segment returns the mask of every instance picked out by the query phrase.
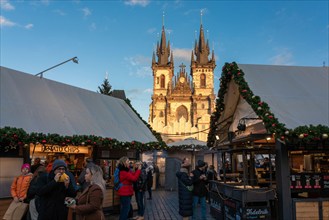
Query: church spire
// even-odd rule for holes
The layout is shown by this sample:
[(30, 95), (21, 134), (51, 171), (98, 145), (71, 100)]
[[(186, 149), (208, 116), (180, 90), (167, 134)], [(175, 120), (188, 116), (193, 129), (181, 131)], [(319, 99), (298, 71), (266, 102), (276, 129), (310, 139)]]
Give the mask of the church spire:
[(166, 37), (164, 23), (164, 16), (163, 14), (162, 28), (162, 32), (160, 42), (160, 46), (158, 42), (157, 50), (158, 64), (159, 65), (168, 65), (169, 61), (170, 51), (170, 47), (169, 42), (168, 40), (168, 45), (167, 47), (166, 41)]
[(195, 60), (200, 64), (206, 64), (210, 61), (208, 59), (209, 53), (210, 55), (208, 40), (207, 43), (205, 39), (204, 32), (202, 22), (202, 9), (201, 12), (201, 18), (200, 31), (198, 43), (196, 41), (195, 48), (195, 54), (197, 59)]

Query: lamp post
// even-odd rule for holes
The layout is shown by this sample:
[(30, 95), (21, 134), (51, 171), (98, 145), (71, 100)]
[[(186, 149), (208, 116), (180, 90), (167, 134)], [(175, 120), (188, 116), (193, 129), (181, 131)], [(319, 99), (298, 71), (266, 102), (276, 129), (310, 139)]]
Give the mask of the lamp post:
[(192, 168), (193, 171), (195, 168), (195, 145), (193, 144), (191, 145), (192, 149), (192, 157), (191, 161), (192, 163), (191, 162)]
[(43, 78), (43, 73), (54, 68), (66, 63), (72, 60), (73, 62), (78, 64), (78, 58), (76, 57), (72, 57), (74, 58), (71, 58), (63, 62), (58, 64), (43, 71), (35, 75), (36, 76), (40, 75), (40, 78)]

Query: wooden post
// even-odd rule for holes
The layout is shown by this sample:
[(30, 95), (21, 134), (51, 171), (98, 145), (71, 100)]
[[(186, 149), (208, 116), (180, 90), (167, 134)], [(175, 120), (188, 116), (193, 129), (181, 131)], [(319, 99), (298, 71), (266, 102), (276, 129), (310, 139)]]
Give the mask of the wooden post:
[(290, 185), (290, 167), (287, 146), (280, 142), (281, 141), (276, 140), (276, 177), (277, 185), (278, 205), (278, 209), (279, 219), (282, 220), (289, 220), (293, 219), (292, 210), (292, 203)]

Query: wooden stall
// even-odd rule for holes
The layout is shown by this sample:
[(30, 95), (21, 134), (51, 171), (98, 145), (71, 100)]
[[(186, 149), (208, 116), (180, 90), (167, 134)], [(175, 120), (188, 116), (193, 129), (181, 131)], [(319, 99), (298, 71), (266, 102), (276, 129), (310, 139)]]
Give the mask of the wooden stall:
[[(286, 143), (278, 142), (277, 145), (277, 157), (280, 163), (278, 166), (278, 185), (277, 189), (279, 202), (279, 214), (282, 219), (329, 219), (329, 165), (329, 141), (325, 140), (313, 142), (313, 144), (300, 141)], [(281, 211), (283, 207), (285, 211)]]

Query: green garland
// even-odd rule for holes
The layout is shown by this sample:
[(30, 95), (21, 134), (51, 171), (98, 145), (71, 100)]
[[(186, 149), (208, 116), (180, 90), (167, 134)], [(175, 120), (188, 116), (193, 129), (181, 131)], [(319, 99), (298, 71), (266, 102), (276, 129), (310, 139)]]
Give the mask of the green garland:
[(0, 128), (0, 150), (6, 152), (10, 150), (15, 150), (21, 146), (25, 146), (31, 143), (34, 144), (44, 144), (64, 146), (84, 146), (82, 145), (91, 146), (95, 146), (106, 147), (110, 149), (122, 149), (126, 150), (131, 149), (135, 149), (141, 152), (145, 151), (154, 150), (166, 150), (169, 148), (164, 144), (157, 142), (142, 143), (137, 141), (127, 142), (122, 142), (115, 139), (102, 137), (93, 135), (84, 135), (62, 136), (58, 134), (51, 134), (35, 133), (35, 132), (28, 134), (23, 129), (19, 129), (10, 127)]
[(215, 112), (211, 116), (210, 127), (210, 131), (208, 135), (208, 139), (207, 143), (208, 147), (212, 147), (215, 141), (217, 123), (221, 115), (225, 108), (224, 97), (227, 92), (229, 82), (233, 79), (238, 86), (240, 94), (247, 102), (252, 108), (255, 112), (263, 121), (266, 128), (268, 132), (274, 134), (276, 138), (278, 138), (288, 143), (293, 143), (300, 142), (307, 143), (323, 141), (327, 140), (329, 132), (329, 127), (321, 125), (314, 126), (314, 125), (305, 126), (301, 126), (296, 128), (292, 130), (286, 128), (285, 124), (279, 122), (279, 121), (271, 111), (267, 103), (261, 100), (259, 96), (254, 95), (244, 77), (244, 73), (242, 69), (240, 69), (236, 63), (232, 62), (233, 63), (226, 63), (222, 68), (222, 73), (220, 81), (220, 88), (218, 92), (218, 99), (217, 97)]

